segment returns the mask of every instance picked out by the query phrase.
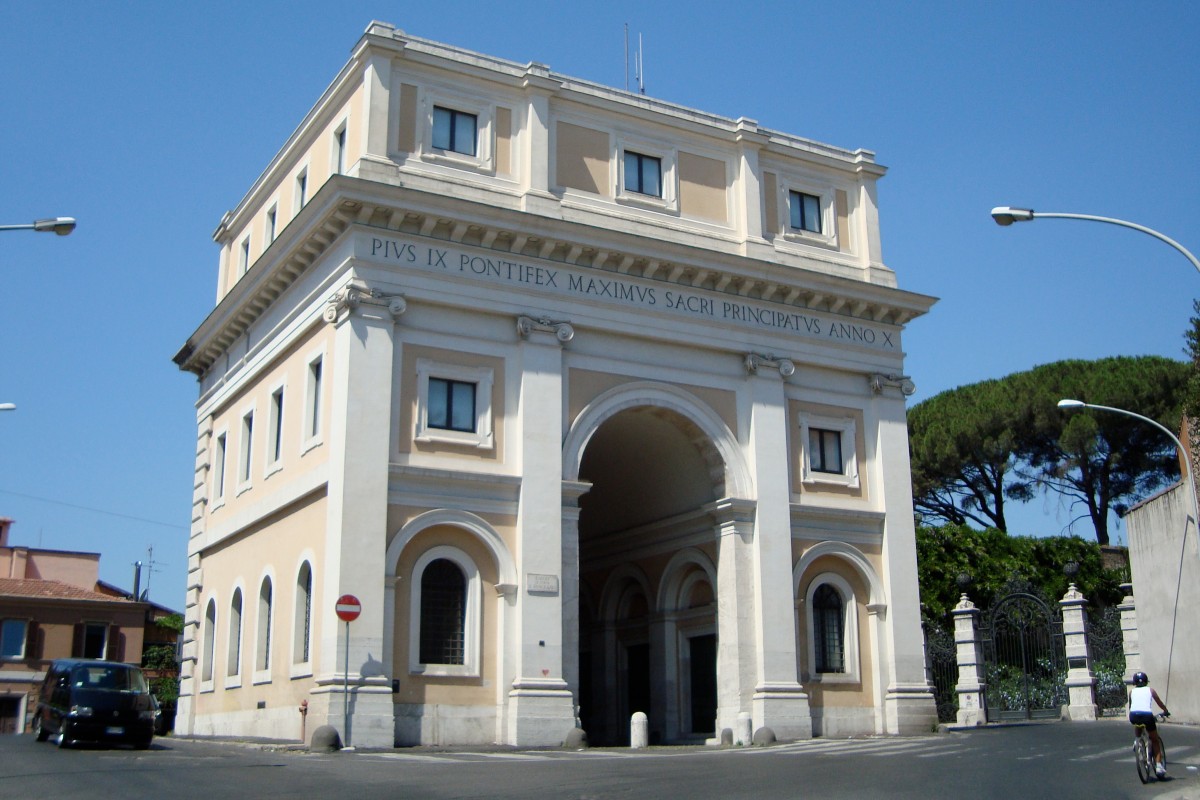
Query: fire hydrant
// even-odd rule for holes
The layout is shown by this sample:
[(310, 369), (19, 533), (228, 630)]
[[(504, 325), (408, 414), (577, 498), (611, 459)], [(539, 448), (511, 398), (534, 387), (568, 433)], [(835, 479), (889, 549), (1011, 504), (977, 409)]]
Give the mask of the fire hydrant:
[(302, 743), (306, 741), (306, 718), (308, 711), (308, 703), (307, 698), (301, 701), (298, 709), (301, 716), (301, 734), (300, 739)]

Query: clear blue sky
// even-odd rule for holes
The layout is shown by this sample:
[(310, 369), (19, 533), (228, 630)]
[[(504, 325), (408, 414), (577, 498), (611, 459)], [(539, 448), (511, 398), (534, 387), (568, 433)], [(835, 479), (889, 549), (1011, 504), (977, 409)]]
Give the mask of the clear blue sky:
[[(182, 610), (195, 443), (195, 382), (170, 359), (214, 304), (218, 252), (210, 237), (333, 77), (372, 18), (417, 35), (614, 86), (624, 86), (623, 25), (644, 36), (646, 88), (649, 95), (848, 148), (870, 148), (890, 171), (879, 186), (884, 255), (903, 288), (942, 298), (930, 314), (911, 323), (904, 340), (918, 401), (942, 390), (1065, 358), (1152, 354), (1180, 357), (1193, 297), (1200, 296), (1200, 276), (1177, 252), (1145, 235), (1098, 224), (1045, 220), (1001, 230), (987, 214), (995, 204), (1098, 214), (1148, 224), (1200, 252), (1200, 69), (1200, 3), (1154, 2), (759, 2), (391, 3), (295, 2), (114, 3), (0, 3), (0, 225), (54, 215), (76, 216), (80, 227), (68, 238), (22, 232), (0, 232), (0, 402), (17, 402), (17, 412), (0, 412), (0, 515), (15, 518), (14, 544), (101, 552), (101, 579), (130, 588), (133, 562), (155, 548), (151, 598)], [(1053, 503), (1038, 501), (1014, 523), (1034, 534), (1058, 534), (1070, 517)]]

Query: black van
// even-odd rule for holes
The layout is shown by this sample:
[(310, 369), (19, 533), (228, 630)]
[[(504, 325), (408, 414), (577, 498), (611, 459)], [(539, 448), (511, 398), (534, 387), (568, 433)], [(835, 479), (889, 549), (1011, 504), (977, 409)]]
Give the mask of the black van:
[(60, 748), (82, 741), (113, 741), (131, 744), (140, 749), (149, 748), (154, 734), (155, 710), (143, 672), (136, 666), (119, 662), (79, 659), (58, 659), (51, 663), (40, 690), (38, 705), (33, 720), (33, 731), (38, 741), (43, 741), (55, 734)]

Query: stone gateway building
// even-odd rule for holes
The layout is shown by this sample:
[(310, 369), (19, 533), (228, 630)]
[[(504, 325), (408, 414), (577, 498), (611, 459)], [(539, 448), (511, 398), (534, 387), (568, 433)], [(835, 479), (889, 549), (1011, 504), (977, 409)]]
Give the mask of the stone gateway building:
[[(934, 299), (900, 290), (881, 256), (875, 182), (885, 173), (868, 150), (849, 151), (604, 86), (410, 36), (388, 24), (372, 23), (340, 73), (214, 235), (221, 249), (216, 305), (174, 359), (199, 378), (197, 459), (179, 731), (298, 739), (305, 700), (308, 731), (331, 724), (352, 744), (558, 744), (579, 725), (595, 744), (627, 741), (631, 713), (646, 712), (651, 743), (698, 742), (745, 723), (788, 737), (928, 731), (937, 719), (922, 650), (906, 425), (902, 329)], [(357, 596), (362, 615), (347, 625), (334, 614), (338, 597)]]

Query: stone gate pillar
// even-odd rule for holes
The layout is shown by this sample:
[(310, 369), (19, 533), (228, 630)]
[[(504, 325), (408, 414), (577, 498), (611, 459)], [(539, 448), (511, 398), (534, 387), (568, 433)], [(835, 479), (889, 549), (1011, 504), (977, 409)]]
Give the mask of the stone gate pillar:
[(985, 693), (986, 685), (983, 679), (983, 662), (978, 620), (980, 611), (964, 592), (953, 612), (955, 628), (954, 632), (958, 673), (956, 692), (958, 699), (957, 724), (961, 726), (976, 726), (986, 724), (987, 718)]
[(1131, 583), (1123, 583), (1120, 587), (1125, 595), (1118, 607), (1121, 617), (1122, 642), (1125, 661), (1124, 681), (1127, 686), (1132, 683), (1132, 675), (1143, 669), (1138, 630), (1136, 608), (1133, 592), (1133, 587)]
[(1064, 709), (1063, 717), (1073, 721), (1094, 720), (1098, 717), (1095, 696), (1096, 679), (1092, 673), (1090, 651), (1087, 634), (1085, 599), (1072, 582), (1059, 604), (1062, 610), (1064, 645), (1068, 668), (1066, 683), (1069, 695), (1069, 703)]

